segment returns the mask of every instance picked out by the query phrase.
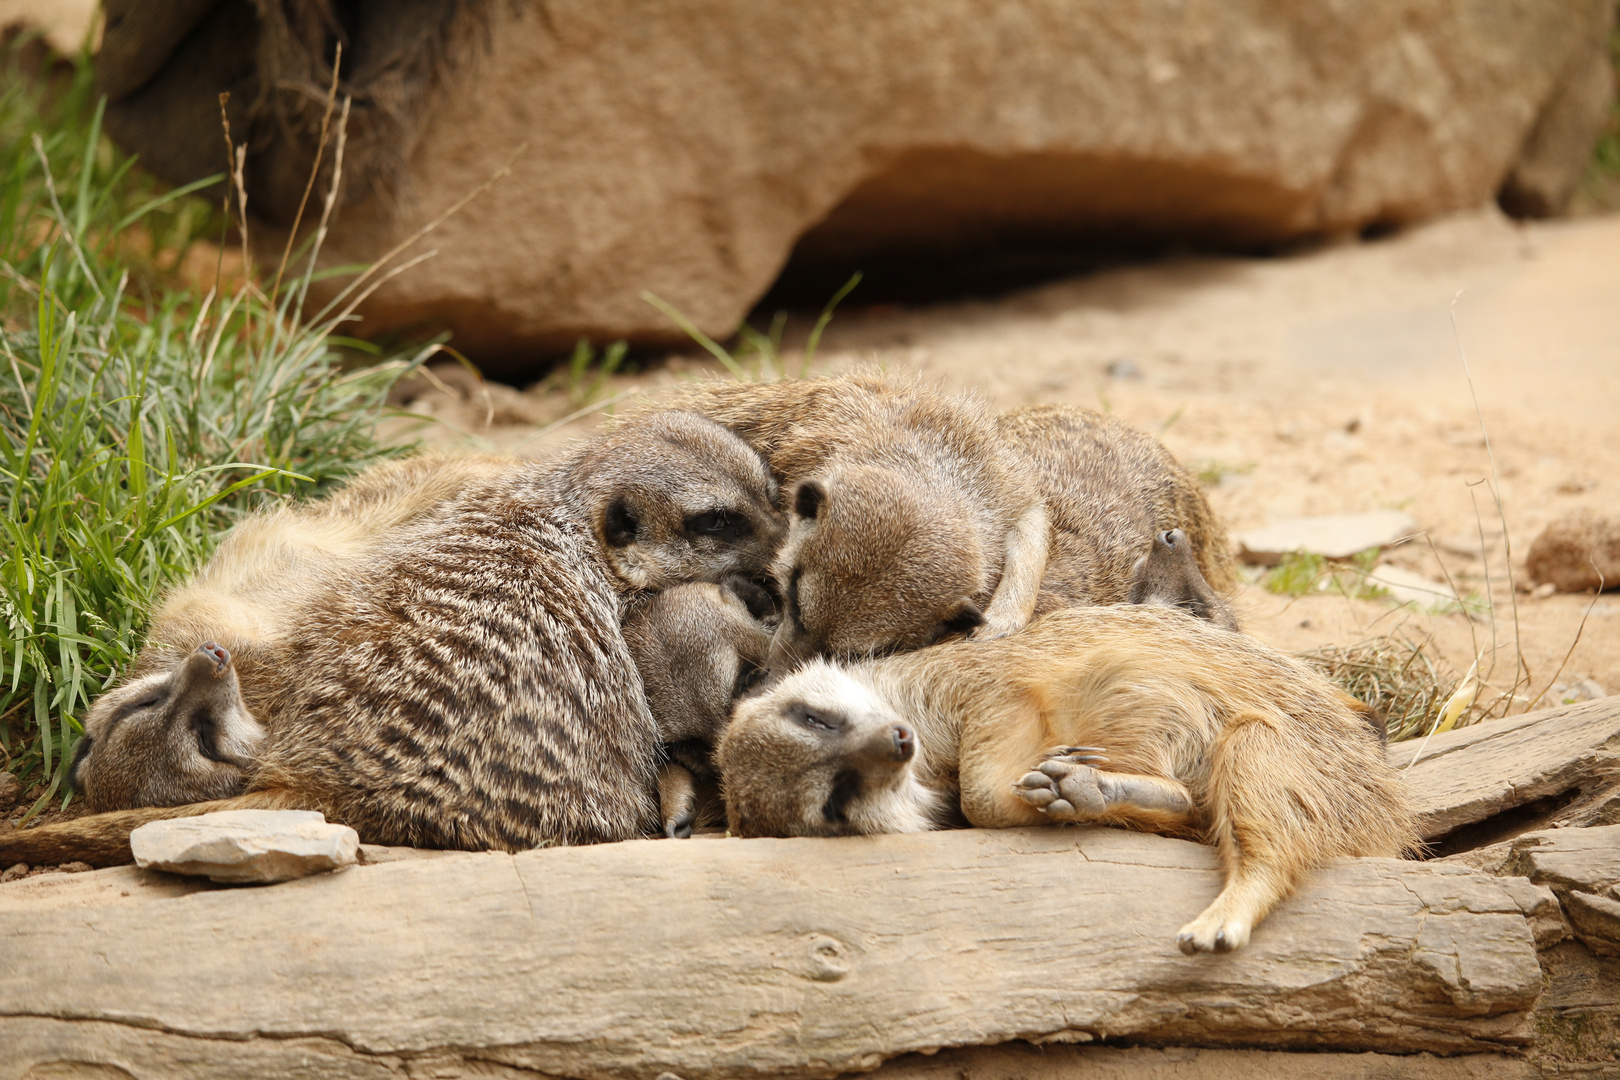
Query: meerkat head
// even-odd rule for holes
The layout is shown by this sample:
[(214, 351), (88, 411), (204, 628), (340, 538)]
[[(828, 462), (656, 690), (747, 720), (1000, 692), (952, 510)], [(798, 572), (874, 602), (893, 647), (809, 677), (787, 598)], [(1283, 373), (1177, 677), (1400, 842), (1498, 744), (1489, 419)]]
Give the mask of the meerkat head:
[(786, 525), (776, 506), (777, 488), (759, 454), (726, 428), (692, 413), (668, 411), (626, 421), (591, 444), (565, 467), (563, 481), (568, 493), (587, 514), (599, 544), (614, 574), (630, 589), (658, 589), (690, 580), (716, 581), (730, 574), (752, 577), (763, 575), (782, 539)]
[(147, 806), (168, 806), (228, 797), (239, 793), (265, 738), (265, 731), (246, 709), (229, 651), (208, 641), (166, 671), (144, 676), (102, 695), (88, 713), (83, 736), (70, 767), (69, 780), (95, 811)]
[(776, 617), (775, 605), (767, 592), (755, 582), (733, 577), (721, 583), (690, 583), (653, 594), (630, 609), (623, 622), (623, 635), (640, 674), (650, 710), (665, 744), (696, 739), (711, 746), (729, 718), (734, 701), (764, 679)]
[(1183, 530), (1178, 528), (1154, 534), (1149, 552), (1138, 559), (1134, 567), (1128, 602), (1177, 608), (1223, 628), (1236, 631), (1238, 624), (1229, 604), (1208, 584), (1195, 559), (1191, 543)]
[(816, 836), (925, 831), (934, 828), (940, 811), (939, 796), (917, 777), (920, 751), (915, 732), (863, 677), (825, 661), (816, 659), (760, 694), (740, 700), (718, 744), (716, 755), (731, 833), (742, 836)]
[(820, 654), (849, 659), (923, 647), (950, 636), (968, 633), (984, 621), (979, 601), (989, 591), (986, 557), (970, 516), (952, 492), (932, 489), (919, 478), (888, 467), (863, 465), (830, 470), (799, 484), (791, 494), (789, 534), (771, 569), (786, 608), (778, 635), (776, 668)]

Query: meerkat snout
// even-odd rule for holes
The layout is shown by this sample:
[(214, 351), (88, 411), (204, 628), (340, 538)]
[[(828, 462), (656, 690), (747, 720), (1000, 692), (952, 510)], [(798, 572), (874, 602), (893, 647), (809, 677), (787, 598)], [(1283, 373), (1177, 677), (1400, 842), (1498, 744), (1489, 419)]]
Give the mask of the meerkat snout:
[(133, 805), (171, 805), (238, 794), (267, 734), (245, 705), (231, 652), (211, 639), (185, 655), (168, 670), (140, 678), (99, 698), (85, 721), (86, 733), (69, 768), (69, 781), (94, 811)]
[(1176, 608), (1228, 630), (1238, 630), (1238, 623), (1229, 603), (1209, 585), (1198, 565), (1193, 545), (1182, 528), (1155, 532), (1148, 552), (1137, 560), (1133, 568), (1128, 603)]

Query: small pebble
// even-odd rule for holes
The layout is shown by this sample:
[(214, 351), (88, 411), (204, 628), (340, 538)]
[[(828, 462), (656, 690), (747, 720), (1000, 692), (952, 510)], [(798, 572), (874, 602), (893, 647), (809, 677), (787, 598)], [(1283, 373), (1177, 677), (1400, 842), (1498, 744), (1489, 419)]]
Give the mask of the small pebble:
[(27, 876), (30, 868), (27, 863), (17, 863), (0, 873), (0, 883), (6, 883)]
[(15, 775), (9, 772), (0, 772), (0, 814), (7, 812), (15, 806), (22, 796), (22, 788), (21, 783)]

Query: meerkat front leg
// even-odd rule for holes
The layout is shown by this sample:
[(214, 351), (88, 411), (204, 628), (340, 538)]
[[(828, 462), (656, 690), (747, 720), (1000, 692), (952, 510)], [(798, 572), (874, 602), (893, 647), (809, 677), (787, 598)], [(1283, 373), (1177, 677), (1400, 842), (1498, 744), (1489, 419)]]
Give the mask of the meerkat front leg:
[(1063, 747), (1053, 753), (1014, 785), (1015, 794), (1054, 822), (1117, 822), (1155, 831), (1184, 828), (1192, 822), (1194, 807), (1190, 792), (1179, 782), (1158, 776), (1104, 771), (1093, 766), (1108, 761), (1100, 749), (1087, 747)]
[(984, 621), (970, 636), (977, 641), (1004, 637), (1022, 629), (1032, 617), (1046, 566), (1050, 541), (1050, 524), (1045, 501), (1037, 501), (1019, 519), (1009, 531), (1005, 542), (1002, 575), (984, 615)]
[(692, 834), (696, 816), (697, 802), (694, 776), (685, 766), (673, 761), (666, 761), (658, 769), (658, 786), (661, 818), (666, 837), (688, 839)]

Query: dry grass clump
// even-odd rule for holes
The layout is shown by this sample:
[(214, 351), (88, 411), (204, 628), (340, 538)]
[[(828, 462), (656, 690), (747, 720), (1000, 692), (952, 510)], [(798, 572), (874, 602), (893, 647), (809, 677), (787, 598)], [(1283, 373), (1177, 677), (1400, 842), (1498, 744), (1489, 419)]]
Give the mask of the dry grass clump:
[[(1427, 734), (1439, 712), (1459, 685), (1459, 680), (1446, 663), (1437, 657), (1429, 639), (1398, 631), (1349, 644), (1326, 646), (1297, 654), (1301, 660), (1314, 667), (1349, 694), (1377, 708), (1385, 718), (1390, 742)], [(1461, 716), (1453, 726), (1463, 726), (1477, 717)]]

